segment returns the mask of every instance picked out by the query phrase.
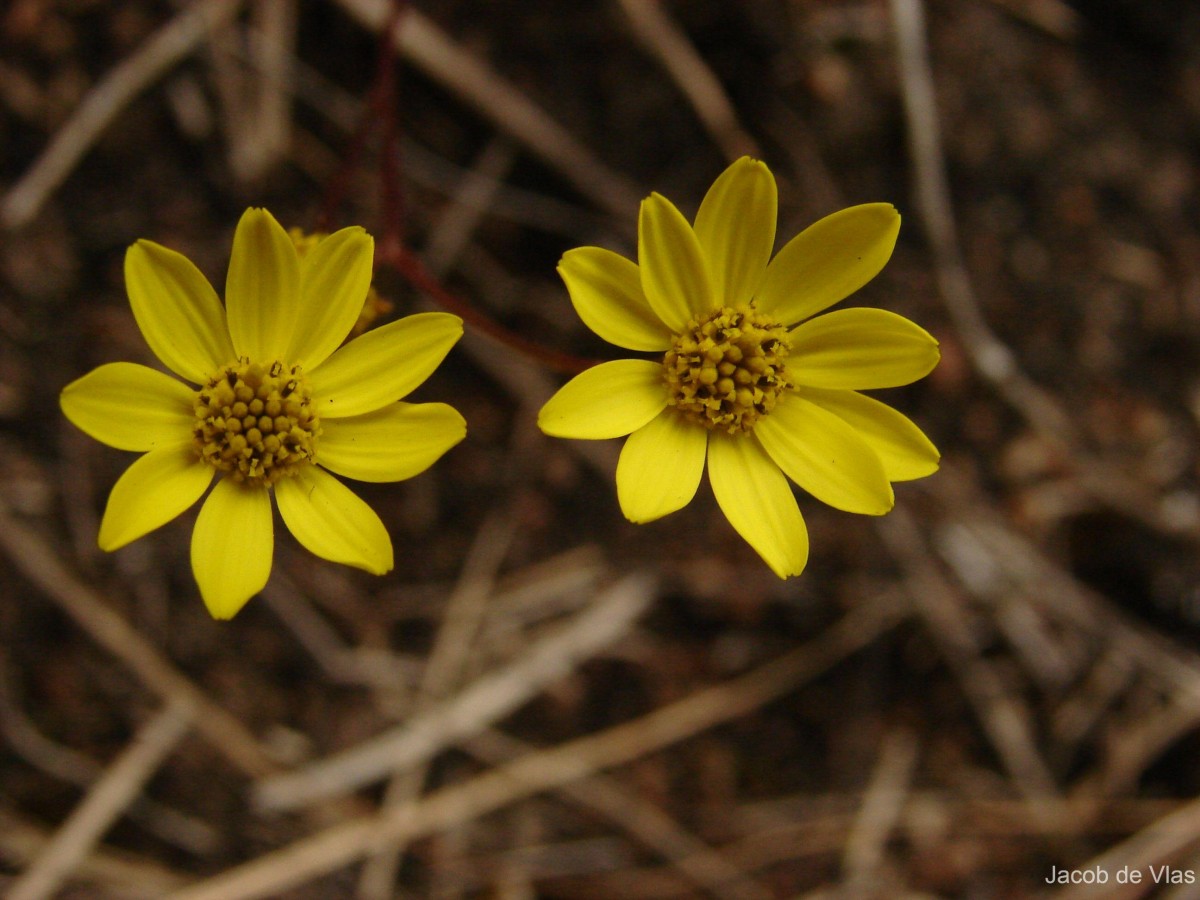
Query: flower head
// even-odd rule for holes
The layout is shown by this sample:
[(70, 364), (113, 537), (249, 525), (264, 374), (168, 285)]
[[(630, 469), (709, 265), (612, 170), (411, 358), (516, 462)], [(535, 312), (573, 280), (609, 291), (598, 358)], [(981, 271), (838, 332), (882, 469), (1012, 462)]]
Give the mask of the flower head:
[(937, 470), (939, 453), (915, 424), (896, 410), (859, 392), (908, 384), (928, 374), (940, 359), (935, 338), (909, 320), (883, 309), (851, 308), (824, 313), (873, 278), (891, 257), (901, 220), (893, 206), (877, 202), (848, 208), (818, 221), (787, 243), (773, 259), (778, 191), (767, 165), (745, 157), (732, 164), (709, 189), (692, 225), (665, 197), (653, 193), (640, 208), (637, 264), (601, 247), (584, 247), (566, 252), (558, 267), (576, 311), (591, 330), (617, 347), (660, 354), (657, 359), (624, 359), (600, 364), (571, 379), (542, 407), (538, 424), (548, 435), (581, 439), (628, 437), (620, 455), (615, 479), (622, 512), (633, 522), (651, 521), (688, 505), (706, 468), (715, 498), (731, 524), (781, 578), (801, 573), (809, 557), (807, 532), (788, 478), (818, 499), (842, 510), (873, 515), (885, 514), (895, 504), (891, 483), (925, 476)]
[(461, 319), (443, 312), (413, 315), (381, 327), (339, 347), (361, 314), (372, 276), (373, 239), (360, 227), (346, 228), (313, 242), (301, 256), (290, 236), (265, 209), (250, 209), (242, 216), (235, 234), (223, 305), (201, 272), (181, 254), (149, 241), (138, 241), (126, 252), (125, 277), (134, 317), (152, 351), (179, 379), (140, 364), (121, 362), (103, 365), (63, 388), (60, 402), (67, 419), (94, 438), (119, 449), (143, 453), (112, 487), (97, 541), (105, 551), (115, 550), (168, 522), (194, 504), (219, 476), (198, 514), (191, 545), (192, 568), (203, 599), (214, 618), (230, 618), (268, 581), (273, 553), (272, 493), (286, 526), (301, 544), (321, 557), (381, 575), (393, 567), (393, 545), (380, 519), (362, 500), (329, 473), (368, 482), (402, 481), (423, 471), (466, 435), (464, 419), (448, 404), (398, 402), (430, 376), (462, 333)]

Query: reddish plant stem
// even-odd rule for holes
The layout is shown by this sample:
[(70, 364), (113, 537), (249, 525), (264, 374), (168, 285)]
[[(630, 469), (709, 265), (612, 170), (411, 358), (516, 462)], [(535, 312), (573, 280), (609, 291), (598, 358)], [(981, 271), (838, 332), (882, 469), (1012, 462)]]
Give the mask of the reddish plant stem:
[(380, 130), (380, 176), (383, 228), (376, 250), (375, 267), (389, 266), (414, 287), (426, 294), (440, 306), (462, 318), (467, 325), (494, 338), (552, 370), (567, 374), (575, 374), (599, 362), (548, 348), (516, 334), (449, 290), (408, 247), (405, 240), (405, 214), (402, 184), (402, 157), (397, 124), (396, 51), (392, 37), (396, 27), (408, 7), (407, 0), (392, 0), (387, 21), (381, 32), (377, 67), (370, 101), (348, 149), (345, 163), (330, 182), (317, 222), (317, 231), (331, 232), (337, 209), (346, 193), (350, 178), (360, 162), (368, 139), (377, 126)]
[(383, 30), (377, 79), (376, 105), (381, 129), (380, 172), (383, 205), (384, 231), (384, 242), (403, 243), (405, 231), (405, 209), (401, 175), (402, 163), (397, 124), (398, 120), (396, 80), (395, 42), (392, 38), (399, 20), (407, 9), (407, 0), (392, 0), (389, 17)]
[(518, 335), (480, 311), (445, 287), (414, 253), (399, 241), (382, 243), (377, 249), (376, 257), (377, 265), (389, 265), (414, 287), (426, 294), (444, 309), (461, 317), (467, 325), (490, 336), (552, 370), (564, 374), (576, 374), (602, 361), (587, 359), (549, 348)]
[(396, 157), (391, 156), (393, 151), (398, 151), (395, 122), (395, 46), (392, 36), (399, 20), (407, 7), (406, 0), (392, 0), (387, 21), (379, 39), (376, 70), (369, 99), (347, 149), (343, 164), (330, 180), (314, 229), (320, 232), (332, 232), (338, 208), (346, 195), (351, 177), (358, 168), (367, 142), (377, 126), (383, 125), (383, 145), (381, 167), (385, 238), (394, 231), (397, 236), (403, 235), (403, 205)]

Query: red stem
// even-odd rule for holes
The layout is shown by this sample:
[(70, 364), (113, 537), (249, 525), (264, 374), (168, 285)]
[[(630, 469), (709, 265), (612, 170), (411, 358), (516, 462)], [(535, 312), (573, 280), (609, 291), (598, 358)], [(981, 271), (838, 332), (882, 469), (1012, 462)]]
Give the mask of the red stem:
[(391, 266), (414, 287), (430, 296), (438, 305), (462, 318), (467, 325), (492, 337), (540, 363), (549, 369), (565, 374), (575, 374), (597, 364), (601, 360), (591, 360), (548, 348), (514, 333), (447, 289), (416, 255), (399, 241), (379, 245), (376, 256), (377, 264)]
[(366, 142), (375, 127), (379, 127), (381, 139), (380, 162), (383, 232), (377, 245), (376, 266), (390, 266), (414, 287), (425, 293), (446, 310), (460, 316), (467, 325), (492, 337), (555, 371), (568, 374), (578, 373), (598, 362), (547, 348), (512, 332), (449, 290), (406, 245), (402, 180), (402, 160), (397, 125), (396, 58), (394, 32), (407, 8), (407, 0), (392, 0), (387, 21), (381, 33), (376, 73), (370, 101), (348, 149), (345, 163), (331, 181), (318, 217), (317, 230), (331, 232), (336, 210), (345, 195), (350, 177), (360, 162)]

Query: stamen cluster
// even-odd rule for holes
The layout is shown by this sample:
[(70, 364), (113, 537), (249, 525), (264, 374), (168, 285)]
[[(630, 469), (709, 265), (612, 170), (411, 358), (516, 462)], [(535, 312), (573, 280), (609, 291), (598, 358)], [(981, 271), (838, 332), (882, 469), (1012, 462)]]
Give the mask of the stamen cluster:
[(752, 310), (723, 307), (711, 313), (692, 319), (664, 356), (663, 362), (670, 403), (689, 419), (709, 429), (722, 429), (731, 434), (750, 431), (758, 419), (773, 409), (789, 385), (784, 364), (790, 345), (786, 330), (783, 326)]
[(201, 458), (240, 482), (267, 486), (313, 461), (320, 429), (318, 416), (312, 407), (310, 392), (299, 366), (287, 366), (278, 360), (265, 368), (242, 357), (237, 364), (227, 366), (210, 378), (198, 391), (194, 403), (196, 422), (193, 433)]

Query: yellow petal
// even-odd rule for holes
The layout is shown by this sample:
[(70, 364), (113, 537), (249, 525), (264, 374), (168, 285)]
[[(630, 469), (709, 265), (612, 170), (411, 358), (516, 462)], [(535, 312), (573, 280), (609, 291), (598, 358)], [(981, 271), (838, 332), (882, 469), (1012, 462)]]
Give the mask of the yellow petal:
[(757, 422), (753, 434), (781, 470), (802, 488), (818, 499), (838, 509), (868, 515), (883, 515), (894, 506), (894, 496), (880, 458), (854, 428), (837, 416), (794, 392), (782, 399), (770, 414)]
[(179, 443), (190, 438), (195, 419), (192, 407), (194, 391), (171, 376), (138, 364), (119, 362), (103, 365), (66, 386), (60, 394), (60, 406), (70, 422), (93, 438), (117, 449), (141, 452)]
[(666, 409), (647, 424), (631, 434), (620, 454), (616, 475), (618, 498), (623, 513), (630, 521), (641, 523), (654, 520), (686, 506), (694, 496), (703, 473), (708, 433), (703, 427), (686, 421), (672, 409)]
[(393, 568), (393, 548), (386, 528), (372, 509), (348, 488), (331, 475), (317, 467), (310, 466), (300, 470), (293, 477), (281, 479), (275, 486), (276, 501), (285, 524), (298, 541), (311, 552), (325, 559), (363, 569), (373, 574), (382, 575)]
[(732, 436), (715, 430), (709, 443), (708, 472), (714, 496), (729, 522), (780, 578), (799, 575), (806, 566), (809, 546), (807, 530), (791, 487), (782, 472), (750, 435)]
[(845, 298), (871, 280), (890, 259), (900, 227), (900, 215), (889, 203), (871, 203), (848, 208), (832, 214), (811, 225), (785, 245), (770, 264), (758, 294), (758, 309), (785, 324), (795, 323), (814, 315)]
[(273, 551), (273, 523), (269, 493), (265, 488), (244, 486), (229, 478), (221, 478), (202, 506), (192, 535), (191, 558), (193, 573), (206, 606), (214, 619), (231, 619), (249, 599), (266, 585), (271, 570)]
[(940, 458), (939, 452), (921, 430), (911, 420), (890, 406), (875, 399), (853, 391), (826, 390), (806, 388), (803, 393), (804, 397), (836, 415), (853, 427), (879, 457), (889, 480), (893, 482), (910, 480), (927, 476), (938, 470)]
[(302, 260), (300, 301), (290, 346), (284, 355), (287, 362), (309, 368), (319, 365), (341, 344), (361, 314), (372, 278), (373, 240), (361, 227), (348, 227), (340, 230), (321, 240)]
[(98, 535), (98, 545), (102, 550), (113, 551), (148, 533), (173, 519), (195, 503), (211, 483), (216, 469), (199, 461), (194, 445), (190, 442), (172, 447), (165, 447), (148, 452), (135, 461), (116, 482), (110, 494)]
[(466, 433), (466, 423), (460, 414), (450, 406), (440, 403), (409, 404), (401, 402), (364, 415), (324, 421), (318, 452), (320, 465), (340, 475), (362, 481), (387, 482), (408, 479), (426, 470), (449, 449), (462, 440)]
[(236, 354), (264, 364), (283, 358), (290, 344), (296, 320), (300, 287), (300, 266), (294, 242), (266, 209), (251, 208), (244, 213), (235, 232), (226, 286), (226, 304), (229, 330)]
[(777, 213), (777, 191), (774, 177), (764, 163), (744, 157), (729, 166), (710, 188), (701, 205), (695, 221), (695, 232), (707, 262), (718, 306), (744, 306), (749, 302), (761, 283), (774, 247)]
[(323, 363), (309, 373), (309, 380), (318, 414), (323, 418), (355, 416), (379, 409), (402, 398), (422, 383), (433, 373), (463, 332), (461, 319), (448, 313), (431, 312), (412, 315), (367, 332), (339, 349)]
[(562, 258), (557, 269), (565, 284), (574, 307), (583, 322), (596, 334), (610, 343), (627, 349), (645, 351), (665, 351), (671, 344), (673, 335), (651, 308), (642, 290), (640, 273), (636, 264), (614, 252), (597, 247), (583, 247), (568, 251)]
[(655, 192), (641, 203), (639, 219), (639, 269), (643, 291), (652, 309), (673, 333), (681, 333), (691, 318), (716, 308), (708, 272), (696, 234), (681, 213), (664, 197)]
[(940, 357), (937, 341), (927, 332), (906, 318), (885, 310), (866, 308), (852, 308), (832, 312), (804, 322), (790, 332), (792, 345), (787, 362), (787, 374), (796, 385), (838, 389), (875, 389), (905, 385), (924, 377), (935, 367)]
[(199, 384), (234, 357), (224, 309), (211, 285), (199, 270), (183, 255), (147, 240), (141, 240), (129, 248), (125, 257), (125, 281), (134, 317), (150, 348), (164, 365), (187, 380)]
[(580, 439), (601, 439), (625, 436), (646, 424), (663, 410), (668, 402), (661, 363), (646, 360), (613, 360), (590, 368), (571, 379), (539, 411), (538, 426), (549, 436)]

